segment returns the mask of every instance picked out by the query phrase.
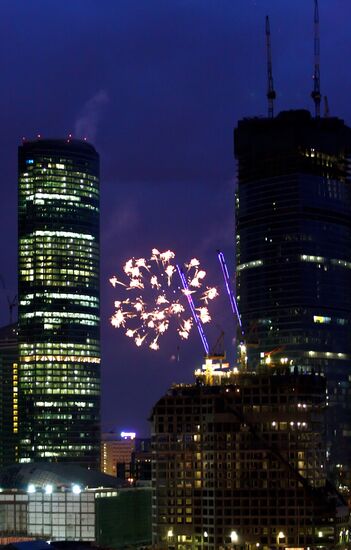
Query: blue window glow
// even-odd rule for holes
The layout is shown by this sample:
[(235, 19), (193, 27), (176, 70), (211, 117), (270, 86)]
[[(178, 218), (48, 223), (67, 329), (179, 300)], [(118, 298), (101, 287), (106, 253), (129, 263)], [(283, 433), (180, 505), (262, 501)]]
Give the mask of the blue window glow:
[(26, 164), (34, 164), (34, 160), (32, 159), (27, 159), (26, 162)]

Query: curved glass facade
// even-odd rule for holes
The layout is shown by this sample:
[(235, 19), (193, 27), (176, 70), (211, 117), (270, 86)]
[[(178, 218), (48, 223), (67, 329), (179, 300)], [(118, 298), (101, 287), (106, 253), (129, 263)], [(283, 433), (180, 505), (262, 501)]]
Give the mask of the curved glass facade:
[(239, 307), (247, 342), (249, 366), (256, 368), (263, 363), (280, 368), (299, 367), (305, 371), (323, 372), (327, 376), (329, 400), (329, 451), (330, 465), (351, 463), (351, 388), (351, 183), (349, 177), (349, 156), (351, 149), (351, 132), (340, 119), (313, 119), (307, 111), (290, 111), (281, 114), (275, 119), (248, 119), (240, 122), (235, 134), (235, 143), (239, 176), (236, 205), (237, 287)]
[(89, 467), (99, 467), (100, 357), (99, 276), (99, 158), (94, 148), (85, 142), (74, 140), (38, 140), (23, 144), (19, 149), (19, 333), (20, 462), (25, 462), (42, 460), (76, 462)]

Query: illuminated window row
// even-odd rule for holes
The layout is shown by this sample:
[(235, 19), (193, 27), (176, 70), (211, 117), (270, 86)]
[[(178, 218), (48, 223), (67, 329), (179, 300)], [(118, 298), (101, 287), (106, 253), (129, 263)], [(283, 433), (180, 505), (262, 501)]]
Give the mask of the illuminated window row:
[(36, 269), (32, 268), (28, 269), (20, 269), (20, 275), (27, 276), (31, 276), (35, 274), (37, 279), (51, 278), (55, 278), (60, 275), (72, 275), (78, 277), (82, 276), (85, 277), (98, 277), (98, 274), (96, 272), (96, 266), (88, 265), (83, 265), (84, 269), (56, 269), (52, 268), (42, 269)]
[(303, 261), (315, 263), (325, 263), (330, 261), (331, 264), (351, 269), (351, 262), (339, 259), (329, 259), (324, 257), (311, 255), (301, 255), (301, 258)]
[[(91, 363), (89, 364), (81, 362), (67, 363), (25, 363), (21, 367), (22, 371), (21, 382), (24, 380), (33, 382), (33, 375), (41, 380), (53, 380), (58, 381), (79, 380), (83, 379), (94, 383), (94, 384), (98, 382), (98, 371), (97, 367), (98, 363)], [(71, 369), (75, 369), (73, 374)]]
[(98, 207), (92, 205), (87, 203), (82, 203), (76, 204), (71, 201), (67, 201), (64, 207), (56, 206), (55, 204), (49, 203), (43, 199), (35, 199), (34, 201), (30, 201), (35, 205), (47, 206), (47, 208), (43, 209), (39, 212), (38, 211), (38, 216), (44, 217), (45, 215), (50, 214), (51, 216), (51, 209), (55, 207), (55, 211), (56, 215), (59, 212), (66, 214), (68, 213), (72, 215), (78, 211), (83, 208), (97, 212), (99, 212)]
[(31, 355), (27, 356), (21, 356), (21, 361), (28, 362), (45, 362), (49, 361), (50, 362), (54, 361), (57, 362), (71, 362), (92, 363), (99, 364), (102, 360), (98, 357), (85, 356), (77, 355)]
[(53, 236), (58, 237), (77, 239), (88, 240), (94, 240), (95, 238), (93, 235), (87, 234), (78, 233), (66, 231), (47, 231), (37, 230), (33, 232), (33, 236), (36, 237), (38, 236), (49, 237)]
[(55, 312), (38, 311), (34, 312), (29, 312), (22, 315), (22, 318), (29, 318), (42, 317), (50, 319), (53, 317), (63, 318), (76, 319), (81, 319), (94, 320), (98, 322), (100, 318), (97, 315), (85, 313), (75, 313), (77, 312), (71, 313), (66, 311), (60, 312)]
[(20, 343), (20, 350), (24, 349), (31, 350), (53, 348), (51, 349), (63, 350), (68, 349), (74, 352), (80, 349), (85, 350), (94, 347), (94, 345), (98, 345), (100, 341), (90, 338), (88, 338), (85, 343), (65, 342), (54, 343), (52, 342), (44, 342)]
[[(44, 239), (35, 238), (35, 240), (33, 236), (29, 237), (24, 237), (20, 238), (20, 250), (36, 252), (38, 249), (42, 248), (46, 249), (40, 254), (44, 254), (46, 251), (45, 258), (48, 254), (50, 256), (57, 250), (67, 251), (68, 246), (72, 244), (71, 249), (87, 253), (91, 253), (95, 250), (97, 245), (94, 243), (80, 243), (82, 242), (76, 243), (73, 240), (67, 241), (67, 239), (63, 240), (59, 238), (57, 239), (48, 238)], [(50, 243), (50, 250), (51, 251), (47, 252), (47, 244)]]
[(98, 192), (98, 183), (90, 178), (85, 178), (83, 179), (73, 173), (63, 173), (59, 174), (58, 172), (50, 171), (46, 171), (45, 175), (38, 173), (38, 175), (34, 174), (23, 176), (20, 180), (20, 190), (30, 185), (37, 188), (40, 187), (60, 187), (64, 186), (82, 190), (87, 190), (91, 192)]
[(55, 380), (46, 381), (42, 379), (40, 380), (36, 379), (35, 383), (32, 382), (30, 378), (24, 378), (21, 384), (21, 388), (32, 389), (31, 393), (41, 395), (57, 393), (68, 394), (74, 394), (78, 393), (90, 395), (94, 395), (97, 393), (93, 390), (99, 390), (99, 385), (92, 383), (70, 382), (63, 382), (59, 379)]
[(261, 260), (255, 260), (246, 263), (240, 264), (237, 266), (237, 270), (240, 271), (245, 269), (249, 269), (261, 266), (263, 265), (263, 261)]
[[(56, 187), (43, 185), (39, 192), (42, 193), (45, 191), (55, 192), (58, 193), (63, 190), (82, 200), (82, 204), (86, 204), (85, 199), (91, 199), (97, 207), (98, 195), (98, 191), (90, 190), (83, 190), (77, 186), (76, 187), (64, 185), (64, 187), (62, 184)], [(22, 196), (19, 203), (21, 209), (26, 211), (27, 205), (28, 197), (32, 195), (37, 190), (32, 186), (27, 185), (25, 191), (23, 189), (21, 190)], [(42, 199), (34, 199), (37, 200), (44, 200)], [(99, 212), (98, 208), (96, 211)]]
[(77, 300), (87, 301), (92, 302), (99, 305), (99, 300), (97, 297), (84, 294), (62, 293), (54, 293), (49, 292), (45, 293), (28, 294), (23, 297), (30, 300), (34, 298), (34, 296), (37, 298), (43, 297), (48, 298), (58, 299)]
[[(78, 286), (80, 287), (91, 288), (91, 278), (86, 278), (80, 277), (82, 278), (75, 278), (75, 280), (67, 281), (65, 281), (65, 285), (68, 286), (74, 287)], [(50, 279), (46, 279), (46, 284), (55, 287), (62, 287), (62, 279), (56, 279), (48, 278)], [(32, 276), (27, 276), (22, 279), (22, 280), (30, 283), (37, 280)], [(94, 277), (95, 279), (96, 281), (96, 277)]]
[(75, 196), (76, 195), (67, 195), (60, 193), (34, 193), (34, 194), (27, 197), (26, 200), (31, 201), (37, 199), (59, 200), (66, 201), (80, 202), (81, 200), (80, 198)]
[[(77, 305), (81, 307), (86, 307), (91, 309), (94, 310), (98, 308), (98, 305), (90, 302), (87, 302), (79, 300), (71, 300), (70, 303), (72, 305)], [(51, 305), (56, 303), (56, 300), (48, 299), (43, 298), (41, 301), (42, 303)], [(32, 302), (31, 300), (21, 300), (20, 303), (21, 306), (29, 306), (33, 303)]]
[(94, 403), (83, 401), (36, 401), (33, 405), (40, 407), (59, 407), (57, 408), (66, 407), (90, 408), (92, 408), (96, 405)]
[(44, 261), (53, 260), (58, 256), (68, 256), (67, 250), (73, 250), (78, 256), (78, 258), (86, 258), (84, 257), (98, 259), (97, 247), (94, 243), (88, 244), (82, 246), (77, 243), (68, 243), (64, 244), (61, 242), (57, 242), (50, 241), (48, 244), (43, 241), (36, 241), (36, 243), (30, 246), (20, 244), (20, 252), (26, 255), (29, 253), (35, 255), (35, 258), (29, 258), (26, 256), (21, 258), (21, 262), (28, 262), (37, 261), (42, 256)]
[[(43, 389), (45, 394), (47, 391), (47, 386), (54, 388), (58, 388), (60, 384), (61, 388), (70, 388), (73, 384), (77, 388), (91, 389), (99, 387), (98, 385), (93, 383), (82, 383), (79, 378), (75, 377), (74, 384), (66, 379), (64, 380), (58, 377), (50, 377), (50, 380), (48, 380), (44, 377), (36, 377), (35, 385), (33, 382), (32, 385), (34, 392), (33, 393), (42, 395), (40, 394), (43, 392), (39, 392), (39, 388)], [(27, 384), (30, 378), (25, 378), (26, 385), (28, 388), (31, 384)]]
[(62, 254), (55, 257), (47, 256), (42, 260), (40, 256), (37, 256), (29, 260), (23, 259), (20, 263), (21, 270), (35, 270), (41, 273), (48, 271), (51, 273), (60, 273), (64, 267), (64, 269), (69, 269), (73, 271), (79, 271), (83, 269), (89, 270), (98, 265), (98, 258), (91, 258), (86, 255), (84, 255), (73, 249), (68, 254), (66, 250), (66, 255)]
[(324, 352), (311, 350), (303, 354), (306, 356), (315, 358), (330, 359), (338, 359), (340, 360), (351, 359), (351, 355), (349, 354), (338, 352), (339, 353), (333, 352)]
[[(49, 395), (55, 394), (70, 395), (99, 395), (99, 389), (93, 390), (82, 389), (82, 388), (76, 389), (78, 388), (70, 389), (68, 390), (60, 387), (54, 388), (49, 387), (49, 388), (41, 388), (40, 394), (41, 393), (43, 393), (44, 389), (45, 389), (45, 393)], [(22, 388), (25, 389), (31, 389), (36, 386), (22, 384)]]
[(98, 178), (92, 174), (72, 169), (72, 166), (68, 166), (61, 169), (58, 171), (54, 169), (59, 167), (52, 164), (47, 164), (33, 163), (32, 165), (28, 165), (28, 172), (24, 172), (21, 177), (31, 177), (36, 180), (43, 179), (43, 173), (48, 174), (56, 174), (59, 178), (65, 175), (75, 179), (79, 178), (80, 183), (86, 182), (97, 182)]

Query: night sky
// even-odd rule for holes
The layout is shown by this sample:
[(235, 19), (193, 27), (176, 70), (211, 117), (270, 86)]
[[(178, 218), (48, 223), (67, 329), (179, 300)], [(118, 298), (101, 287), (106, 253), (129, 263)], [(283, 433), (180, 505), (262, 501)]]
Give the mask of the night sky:
[[(305, 0), (1, 0), (0, 24), (1, 186), (0, 216), (2, 261), (0, 271), (8, 290), (0, 290), (0, 323), (8, 323), (7, 292), (11, 298), (17, 291), (17, 148), (23, 135), (29, 140), (39, 133), (44, 137), (86, 136), (95, 146), (101, 158), (102, 426), (104, 430), (135, 429), (139, 435), (148, 435), (147, 418), (153, 405), (173, 381), (191, 381), (193, 369), (201, 364), (203, 351), (198, 334), (194, 331), (189, 341), (179, 343), (171, 329), (162, 341), (159, 353), (137, 347), (119, 331), (110, 327), (109, 321), (117, 295), (107, 281), (111, 275), (120, 273), (124, 261), (132, 256), (148, 256), (153, 247), (174, 250), (180, 263), (197, 256), (208, 273), (208, 283), (221, 284), (215, 249), (224, 250), (232, 275), (234, 270), (234, 203), (235, 165), (233, 157), (233, 130), (239, 118), (266, 114), (265, 14), (270, 14), (274, 80), (277, 93), (276, 110), (295, 108), (312, 108), (313, 40), (313, 0)], [(351, 124), (350, 18), (351, 0), (320, 0), (321, 34), (321, 89), (328, 96), (331, 113)], [(213, 323), (207, 333), (212, 345), (223, 329), (229, 359), (233, 358), (234, 323), (230, 315), (229, 303), (222, 295), (215, 307)]]

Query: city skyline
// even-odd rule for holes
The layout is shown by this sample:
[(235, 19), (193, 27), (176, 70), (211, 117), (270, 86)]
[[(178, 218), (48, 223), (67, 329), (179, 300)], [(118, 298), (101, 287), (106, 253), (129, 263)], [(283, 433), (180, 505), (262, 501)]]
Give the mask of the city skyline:
[[(155, 354), (148, 350), (138, 350), (120, 333), (109, 327), (108, 320), (113, 312), (113, 293), (107, 281), (130, 256), (145, 256), (152, 247), (175, 249), (184, 260), (199, 255), (205, 268), (217, 271), (215, 249), (223, 248), (233, 274), (234, 208), (234, 180), (235, 168), (232, 156), (232, 130), (241, 117), (267, 114), (264, 30), (264, 15), (270, 13), (275, 85), (277, 93), (276, 110), (303, 107), (313, 110), (311, 98), (313, 62), (313, 4), (300, 1), (289, 7), (268, 0), (257, 6), (255, 2), (224, 2), (219, 9), (213, 2), (185, 3), (138, 2), (132, 8), (125, 2), (116, 7), (114, 2), (105, 1), (105, 10), (96, 7), (93, 2), (77, 2), (72, 6), (62, 6), (60, 13), (37, 2), (25, 7), (19, 2), (6, 3), (3, 8), (1, 41), (3, 49), (11, 43), (12, 47), (1, 69), (6, 83), (0, 95), (3, 107), (3, 130), (2, 137), (4, 193), (1, 209), (2, 249), (7, 261), (1, 272), (10, 294), (16, 293), (16, 241), (6, 236), (16, 232), (16, 151), (22, 135), (32, 140), (38, 132), (45, 137), (63, 137), (71, 132), (76, 137), (87, 137), (101, 154), (102, 210), (102, 309), (103, 429), (134, 428), (142, 435), (147, 431), (147, 417), (152, 405), (172, 381), (191, 380), (193, 368), (201, 363), (203, 351), (195, 331), (189, 343), (181, 344), (181, 362), (171, 362), (168, 348)], [(351, 123), (351, 109), (347, 101), (350, 78), (346, 69), (338, 67), (333, 58), (345, 59), (350, 42), (344, 22), (351, 14), (351, 7), (341, 0), (337, 10), (320, 2), (322, 46), (321, 91), (328, 94), (331, 113)], [(1, 295), (1, 325), (8, 323), (6, 292)], [(214, 321), (225, 327), (227, 343), (235, 329), (217, 317)], [(156, 377), (158, 381), (146, 396), (145, 385)], [(133, 397), (126, 395), (133, 385)]]

